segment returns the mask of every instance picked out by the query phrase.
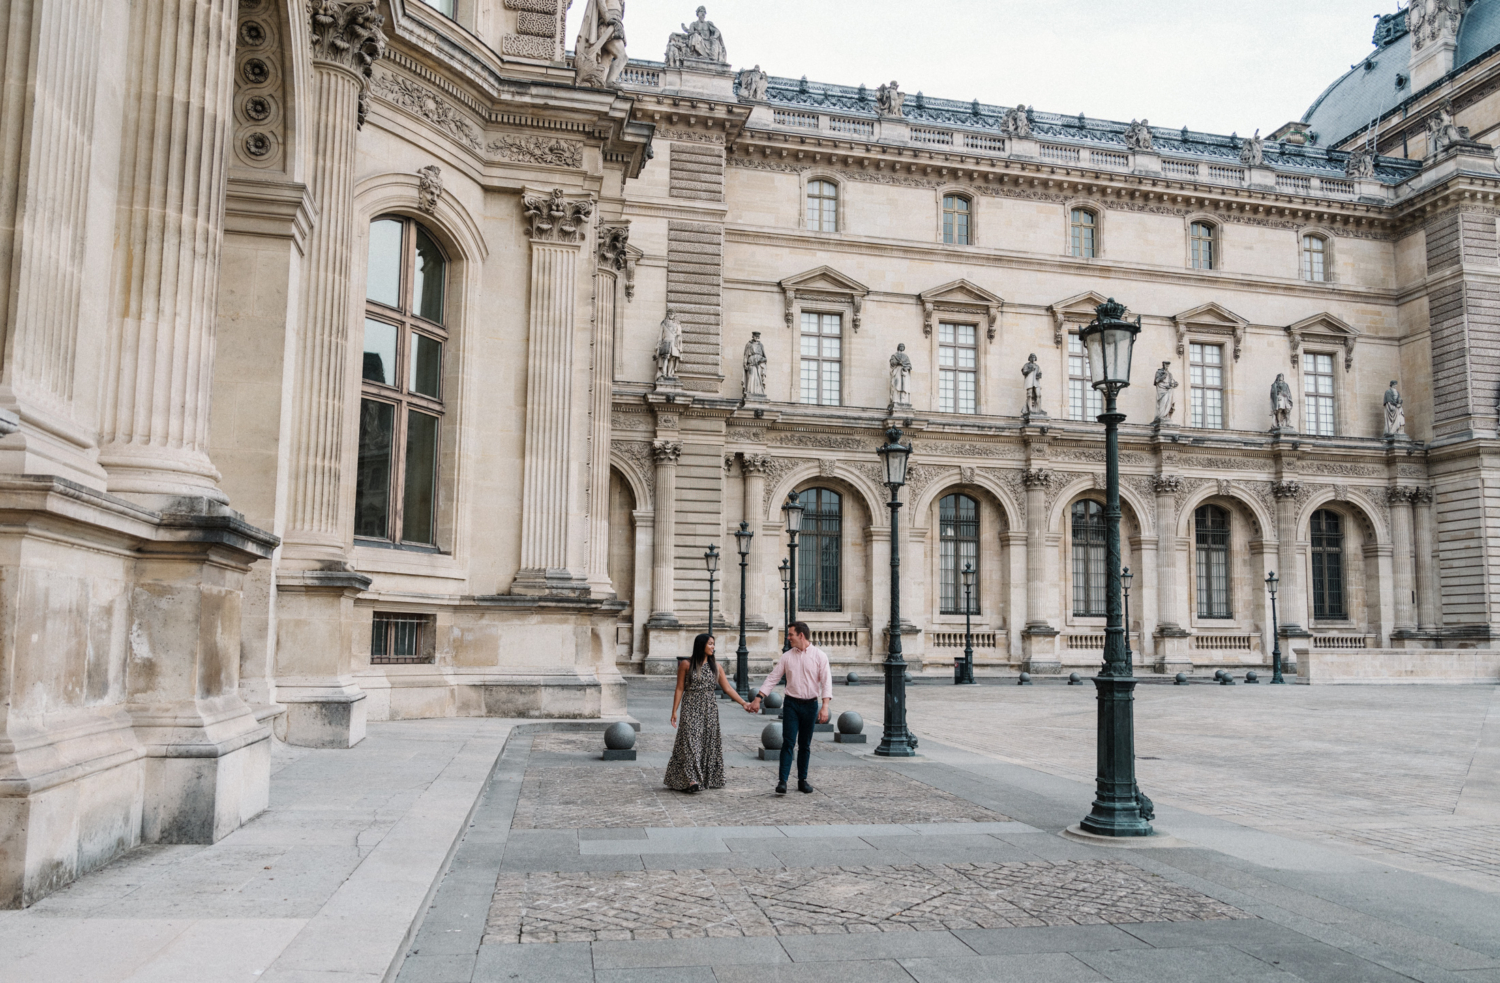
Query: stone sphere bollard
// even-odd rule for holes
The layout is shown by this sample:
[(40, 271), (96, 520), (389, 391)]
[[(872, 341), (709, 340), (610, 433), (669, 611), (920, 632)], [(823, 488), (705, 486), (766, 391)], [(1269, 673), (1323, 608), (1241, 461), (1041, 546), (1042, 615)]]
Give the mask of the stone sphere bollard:
[(1220, 681), (1224, 676), (1226, 672), (1222, 669), (1218, 669), (1214, 671), (1213, 677), (1215, 681)]
[(763, 700), (763, 708), (770, 710), (775, 710), (783, 708), (783, 697), (779, 691), (773, 690), (766, 694)]
[(1082, 685), (1082, 680), (1080, 674), (1076, 672), (1073, 672), (1069, 674), (1068, 685)]
[(861, 744), (866, 743), (867, 737), (862, 733), (864, 725), (861, 715), (851, 710), (841, 714), (837, 721), (837, 732), (834, 736), (834, 741), (840, 743)]
[(1258, 675), (1254, 670), (1246, 671), (1245, 682), (1251, 684), (1256, 684), (1259, 682)]
[(1174, 685), (1189, 685), (1188, 673), (1184, 672), (1178, 672), (1175, 676), (1174, 681)]
[(1032, 685), (1032, 681), (1029, 673), (1025, 672), (1020, 672), (1017, 682), (1017, 685)]
[(910, 684), (914, 681), (909, 671), (904, 671), (903, 675), (903, 679), (905, 683)]
[(636, 760), (636, 752), (634, 748), (637, 737), (635, 729), (626, 721), (617, 721), (609, 726), (604, 733), (605, 749), (602, 756), (602, 760)]
[(783, 745), (783, 727), (779, 724), (773, 723), (766, 725), (761, 734), (761, 743), (766, 750), (780, 750)]
[(856, 672), (850, 671), (846, 677), (846, 685), (857, 685), (862, 681)]

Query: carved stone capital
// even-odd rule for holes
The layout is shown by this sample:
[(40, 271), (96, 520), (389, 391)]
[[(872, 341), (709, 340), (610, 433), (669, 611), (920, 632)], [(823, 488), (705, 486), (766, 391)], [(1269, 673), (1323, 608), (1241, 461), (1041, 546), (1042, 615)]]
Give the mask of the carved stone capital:
[(1029, 469), (1023, 472), (1022, 481), (1027, 488), (1046, 488), (1052, 481), (1054, 473), (1045, 469)]
[(658, 440), (653, 441), (652, 448), (652, 457), (658, 463), (666, 463), (675, 464), (679, 460), (682, 450), (682, 443), (678, 441)]
[(610, 270), (618, 273), (624, 271), (627, 265), (627, 250), (629, 235), (629, 226), (606, 224), (601, 223), (598, 230), (597, 245), (597, 253), (598, 267), (602, 270)]
[(1161, 475), (1155, 477), (1153, 481), (1153, 488), (1156, 494), (1175, 494), (1182, 489), (1182, 480), (1180, 476), (1174, 475)]
[(1275, 497), (1279, 499), (1295, 499), (1301, 494), (1302, 486), (1300, 482), (1292, 480), (1279, 480), (1274, 483), (1272, 490)]
[(1425, 505), (1430, 505), (1433, 500), (1433, 493), (1430, 488), (1421, 487), (1412, 489), (1412, 500), (1414, 504)]
[(1410, 486), (1389, 486), (1387, 490), (1387, 502), (1392, 505), (1403, 503), (1415, 502), (1418, 489)]
[(741, 454), (741, 461), (742, 471), (747, 474), (765, 474), (769, 465), (769, 456), (762, 454)]
[(376, 0), (306, 0), (310, 21), (313, 61), (343, 67), (357, 74), (361, 80), (357, 125), (362, 127), (367, 115), (372, 65), (384, 54), (386, 38), (382, 30), (384, 17), (376, 11)]
[(588, 218), (593, 214), (594, 203), (591, 197), (569, 198), (562, 189), (554, 189), (549, 193), (527, 192), (522, 195), (522, 207), (528, 223), (528, 235), (533, 241), (580, 242), (586, 234)]

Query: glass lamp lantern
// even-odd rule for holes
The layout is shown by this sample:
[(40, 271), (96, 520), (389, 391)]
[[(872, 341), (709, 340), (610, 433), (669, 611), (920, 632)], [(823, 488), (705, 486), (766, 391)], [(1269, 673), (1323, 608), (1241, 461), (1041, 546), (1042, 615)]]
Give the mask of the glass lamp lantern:
[(784, 558), (779, 568), (780, 577), (784, 588), (789, 587), (791, 570), (790, 564), (788, 560)]
[(751, 546), (750, 546), (754, 533), (750, 530), (748, 522), (742, 521), (739, 525), (739, 529), (734, 533), (736, 540), (738, 553), (743, 558), (749, 555)]
[(1273, 600), (1276, 598), (1279, 581), (1275, 572), (1273, 570), (1266, 578), (1265, 582), (1271, 598)]
[(1141, 330), (1140, 317), (1134, 323), (1124, 320), (1126, 307), (1112, 298), (1097, 306), (1095, 319), (1079, 331), (1080, 338), (1087, 352), (1093, 389), (1115, 393), (1129, 386), (1134, 340)]
[(887, 443), (876, 450), (884, 463), (886, 478), (885, 484), (894, 490), (906, 484), (908, 459), (911, 452), (910, 444), (901, 444), (902, 431), (898, 428), (892, 427), (886, 431)]
[(800, 533), (805, 507), (799, 503), (799, 495), (795, 490), (788, 494), (787, 502), (782, 506), (787, 529), (792, 534)]
[(971, 563), (966, 562), (961, 572), (962, 583), (967, 589), (973, 586), (975, 578), (975, 572)]
[(717, 572), (720, 556), (718, 550), (717, 544), (711, 544), (708, 550), (704, 555), (705, 566), (708, 573), (713, 574)]
[(1123, 568), (1121, 575), (1122, 585), (1124, 592), (1128, 594), (1134, 575), (1129, 568)]

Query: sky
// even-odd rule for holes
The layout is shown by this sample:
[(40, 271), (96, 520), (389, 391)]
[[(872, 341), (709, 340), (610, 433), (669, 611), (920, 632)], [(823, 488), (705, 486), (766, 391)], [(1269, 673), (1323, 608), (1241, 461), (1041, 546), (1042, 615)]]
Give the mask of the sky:
[[(1375, 14), (1395, 11), (1398, 0), (925, 0), (706, 0), (708, 18), (723, 32), (731, 64), (737, 69), (757, 64), (773, 75), (871, 87), (895, 79), (904, 92), (1006, 105), (1025, 102), (1038, 110), (1126, 121), (1144, 117), (1157, 126), (1246, 135), (1258, 128), (1265, 133), (1300, 117), (1327, 86), (1370, 52)], [(668, 34), (695, 18), (695, 0), (626, 0), (627, 51), (635, 58), (662, 60)], [(568, 36), (571, 49), (586, 0), (572, 0)]]

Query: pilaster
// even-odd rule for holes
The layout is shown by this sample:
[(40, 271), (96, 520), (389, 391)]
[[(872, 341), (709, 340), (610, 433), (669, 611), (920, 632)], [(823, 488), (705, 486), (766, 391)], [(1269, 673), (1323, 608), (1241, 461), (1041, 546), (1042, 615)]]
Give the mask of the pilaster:
[(1048, 621), (1046, 506), (1046, 489), (1056, 477), (1046, 468), (1048, 447), (1043, 428), (1039, 435), (1025, 435), (1028, 468), (1023, 475), (1026, 499), (1026, 563), (1027, 579), (1025, 625), (1022, 644), (1025, 668), (1031, 673), (1048, 673), (1060, 671), (1061, 665), (1058, 649), (1058, 629)]
[(1421, 487), (1413, 490), (1412, 502), (1414, 507), (1415, 545), (1415, 581), (1418, 594), (1418, 628), (1424, 632), (1436, 632), (1441, 618), (1439, 587), (1436, 580), (1437, 566), (1436, 562), (1433, 509), (1433, 494), (1429, 488)]
[(743, 520), (749, 523), (756, 536), (747, 560), (747, 605), (746, 620), (749, 625), (761, 626), (767, 624), (764, 605), (767, 592), (764, 573), (767, 548), (762, 540), (769, 538), (769, 532), (762, 520), (766, 471), (769, 464), (768, 454), (746, 453), (741, 455), (741, 467), (743, 478)]
[(611, 402), (620, 272), (626, 267), (629, 224), (600, 224), (596, 245), (596, 267), (593, 286), (594, 301), (590, 358), (589, 468), (587, 486), (589, 509), (587, 579), (591, 593), (597, 596), (613, 596), (614, 590), (608, 575)]
[(1400, 633), (1409, 632), (1416, 628), (1415, 601), (1415, 568), (1412, 499), (1416, 489), (1405, 486), (1392, 486), (1387, 489), (1388, 502), (1391, 512), (1392, 580), (1394, 617), (1393, 626), (1388, 630), (1394, 638)]
[(1189, 632), (1178, 623), (1179, 595), (1177, 560), (1179, 543), (1177, 535), (1176, 496), (1181, 488), (1181, 478), (1176, 475), (1158, 475), (1154, 480), (1157, 534), (1155, 572), (1157, 611), (1157, 623), (1154, 633), (1156, 648), (1156, 665), (1159, 672), (1171, 674), (1181, 671), (1191, 671), (1192, 659), (1188, 647)]

